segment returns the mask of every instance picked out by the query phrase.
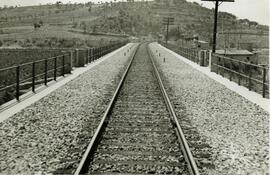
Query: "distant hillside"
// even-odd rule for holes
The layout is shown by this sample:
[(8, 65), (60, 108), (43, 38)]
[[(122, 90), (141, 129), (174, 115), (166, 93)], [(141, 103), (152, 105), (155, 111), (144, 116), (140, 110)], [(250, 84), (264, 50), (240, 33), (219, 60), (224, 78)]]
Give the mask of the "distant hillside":
[[(47, 25), (58, 27), (57, 31), (65, 27), (65, 31), (72, 30), (80, 30), (86, 33), (104, 33), (139, 36), (145, 36), (150, 35), (156, 38), (165, 35), (165, 27), (162, 21), (164, 17), (174, 17), (174, 24), (170, 26), (169, 39), (174, 41), (181, 39), (188, 40), (196, 37), (211, 44), (212, 40), (213, 22), (213, 9), (206, 8), (194, 2), (192, 3), (185, 0), (168, 0), (140, 1), (128, 0), (128, 2), (116, 2), (92, 4), (58, 4), (28, 7), (7, 8), (0, 10), (0, 16), (1, 26), (6, 28), (20, 26), (33, 26), (33, 23), (41, 22)], [(235, 15), (224, 12), (220, 12), (218, 22), (218, 47), (230, 47), (245, 46), (257, 48), (269, 48), (268, 40), (269, 36), (269, 26), (260, 25), (256, 22), (245, 19), (238, 19)]]
[[(149, 2), (145, 1), (141, 2), (129, 0), (129, 2), (122, 2), (102, 5), (99, 9), (99, 17), (93, 21), (88, 23), (85, 20), (83, 27), (87, 30), (94, 32), (97, 31), (121, 33), (135, 35), (146, 35), (151, 34), (154, 36), (165, 35), (165, 27), (162, 23), (163, 17), (174, 17), (174, 24), (170, 26), (170, 40), (176, 40), (180, 38), (185, 39), (190, 39), (197, 35), (200, 40), (204, 40), (211, 43), (212, 39), (213, 25), (213, 19), (214, 13), (213, 9), (209, 9), (201, 6), (197, 3), (192, 3), (185, 0), (157, 0)], [(239, 43), (253, 42), (253, 47), (265, 48), (269, 47), (268, 41), (269, 35), (269, 26), (261, 25), (254, 21), (250, 21), (246, 19), (238, 19), (235, 15), (225, 12), (220, 12), (218, 21), (218, 36), (220, 47), (224, 47), (225, 40), (231, 40), (225, 46), (233, 46), (240, 45)]]
[[(97, 5), (89, 4), (52, 4), (48, 5), (25, 7), (10, 7), (0, 9), (0, 47), (65, 47), (88, 47), (104, 45), (109, 42), (113, 42), (117, 40), (122, 40), (122, 38), (115, 35), (92, 35), (81, 33), (76, 33), (69, 31), (73, 28), (82, 26), (83, 21), (91, 21), (99, 17), (99, 12)], [(33, 24), (38, 24), (39, 27), (35, 28)]]
[[(214, 9), (209, 9), (202, 6), (195, 2), (191, 3), (184, 0), (157, 0), (152, 4), (153, 12), (155, 17), (154, 22), (161, 19), (165, 16), (175, 17), (175, 25), (171, 26), (171, 31), (170, 36), (175, 39), (179, 38), (192, 38), (192, 36), (198, 36), (199, 39), (211, 43), (212, 41)], [(218, 46), (220, 47), (229, 46), (236, 47), (236, 45), (240, 45), (242, 43), (252, 43), (253, 47), (264, 48), (269, 48), (269, 26), (261, 25), (254, 21), (250, 21), (247, 19), (239, 19), (234, 15), (230, 13), (224, 12), (219, 12), (218, 17)]]

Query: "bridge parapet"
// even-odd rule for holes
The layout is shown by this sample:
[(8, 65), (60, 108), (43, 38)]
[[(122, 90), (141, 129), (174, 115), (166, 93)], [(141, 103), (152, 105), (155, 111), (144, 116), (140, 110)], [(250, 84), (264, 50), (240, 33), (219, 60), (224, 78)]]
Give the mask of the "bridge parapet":
[(265, 98), (269, 98), (269, 66), (263, 66), (251, 63), (250, 61), (243, 61), (232, 58), (214, 53), (209, 50), (203, 50), (195, 48), (189, 48), (166, 43), (161, 41), (159, 41), (160, 44), (167, 48), (196, 63), (200, 65), (200, 66), (204, 66), (209, 67), (210, 71), (219, 74), (225, 78), (235, 82), (239, 85), (247, 87), (250, 91), (252, 90), (256, 92), (261, 94)]

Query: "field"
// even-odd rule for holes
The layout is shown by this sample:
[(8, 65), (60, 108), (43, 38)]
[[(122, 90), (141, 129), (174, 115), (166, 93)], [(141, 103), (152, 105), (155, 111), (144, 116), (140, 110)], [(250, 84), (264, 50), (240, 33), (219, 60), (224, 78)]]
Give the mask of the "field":
[[(47, 5), (28, 7), (19, 7), (11, 9), (2, 9), (2, 11), (9, 15), (6, 15), (7, 21), (0, 22), (1, 26), (0, 31), (0, 47), (7, 48), (33, 48), (37, 47), (60, 48), (67, 48), (96, 47), (108, 44), (113, 41), (117, 41), (123, 39), (116, 36), (88, 35), (90, 34), (84, 35), (85, 30), (79, 30), (83, 32), (81, 33), (70, 32), (75, 28), (79, 28), (87, 22), (88, 23), (100, 18), (101, 8), (93, 6), (89, 12), (89, 6), (78, 4), (67, 4), (58, 6), (54, 5)], [(38, 23), (42, 25), (40, 27), (34, 28), (34, 24)], [(6, 18), (0, 15), (0, 19), (4, 20)]]
[[(9, 48), (20, 48), (24, 47), (31, 48), (41, 47), (52, 48), (74, 48), (97, 47), (109, 44), (110, 42), (117, 41), (123, 39), (115, 36), (89, 35), (81, 33), (72, 32), (70, 28), (55, 26), (46, 25), (41, 28), (37, 29), (32, 29), (28, 27), (30, 26), (25, 26), (19, 33), (5, 34), (0, 35), (0, 40), (2, 40), (4, 48), (8, 47)], [(18, 27), (13, 27), (8, 29), (10, 30), (16, 31)]]

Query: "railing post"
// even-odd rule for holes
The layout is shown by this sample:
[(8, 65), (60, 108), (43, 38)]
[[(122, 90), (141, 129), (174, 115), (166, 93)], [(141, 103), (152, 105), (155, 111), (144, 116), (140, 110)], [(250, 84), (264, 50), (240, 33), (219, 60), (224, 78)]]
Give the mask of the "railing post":
[(225, 74), (224, 76), (225, 72), (225, 68), (224, 70), (225, 64), (224, 63), (225, 61), (223, 60), (225, 60), (223, 56), (222, 59), (222, 64), (221, 62), (222, 65), (221, 66), (222, 68), (220, 72), (221, 72), (222, 77), (225, 77)]
[[(249, 84), (248, 84), (249, 92), (251, 90), (251, 76), (252, 76), (252, 70), (251, 67), (250, 67), (250, 69), (249, 69)], [(250, 66), (250, 65), (249, 65)]]
[(220, 68), (220, 57), (218, 56), (217, 71), (217, 74), (220, 74), (220, 70), (219, 72)]
[(101, 47), (101, 56), (105, 55), (104, 54), (104, 47)]
[(93, 48), (90, 48), (90, 62), (92, 62), (93, 58)]
[(196, 60), (194, 54), (195, 56), (194, 51), (195, 50), (191, 50), (192, 55), (192, 59), (196, 64)]
[(265, 98), (266, 92), (266, 84), (265, 86), (266, 82), (266, 68), (263, 68), (263, 98)]
[(95, 48), (92, 48), (92, 61), (95, 61), (95, 57), (96, 51), (95, 53)]
[(57, 56), (55, 56), (54, 59), (54, 81), (56, 81), (57, 73)]
[(71, 73), (73, 66), (73, 51), (70, 51), (70, 68), (69, 73)]
[(16, 98), (19, 102), (20, 90), (20, 66), (17, 66), (16, 69)]
[(202, 57), (202, 50), (198, 50), (198, 56), (197, 61), (196, 59), (197, 64), (202, 65), (200, 64)]
[(44, 72), (44, 83), (46, 87), (47, 85), (47, 73), (48, 69), (47, 64), (47, 59), (45, 59), (44, 63), (45, 67)]
[(82, 50), (83, 54), (83, 67), (88, 63), (87, 52), (87, 48), (86, 50)]
[(244, 64), (244, 74), (248, 77), (245, 77), (246, 83), (250, 82), (249, 81), (249, 74), (248, 65), (246, 64)]
[(102, 47), (100, 47), (100, 58), (102, 55)]
[(96, 58), (96, 48), (93, 48), (93, 62)]
[(202, 66), (205, 66), (206, 64), (206, 56), (207, 58), (206, 50), (203, 50), (203, 55)]
[(196, 61), (194, 62), (199, 62), (200, 58), (199, 59), (200, 55), (199, 52), (201, 51), (198, 49), (196, 49), (194, 53), (195, 57), (195, 59)]
[(241, 74), (240, 76), (241, 69), (240, 71), (241, 67), (241, 62), (239, 62), (238, 67), (238, 85), (241, 85)]
[(32, 92), (35, 92), (35, 62), (33, 62), (32, 65)]
[(91, 49), (87, 48), (87, 62), (90, 63), (91, 62), (90, 59), (90, 50)]
[(77, 49), (75, 50), (76, 60), (76, 65), (78, 68), (79, 64), (79, 49)]
[(197, 50), (195, 49), (193, 52), (195, 62), (197, 60), (198, 60), (197, 54)]
[(62, 76), (64, 76), (65, 72), (65, 56), (63, 54), (62, 59)]
[(211, 72), (212, 70), (212, 53), (209, 49), (209, 68)]
[[(230, 75), (229, 80), (232, 81), (232, 75), (233, 73), (234, 72), (230, 71), (229, 75), (229, 77)], [(232, 69), (232, 61), (230, 59), (230, 70), (233, 70)]]

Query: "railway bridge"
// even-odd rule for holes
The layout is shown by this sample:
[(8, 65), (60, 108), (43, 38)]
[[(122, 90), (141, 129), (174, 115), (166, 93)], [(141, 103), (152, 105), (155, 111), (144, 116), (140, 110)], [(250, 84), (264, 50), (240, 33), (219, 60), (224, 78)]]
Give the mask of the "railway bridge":
[[(200, 55), (202, 53), (182, 48), (175, 49), (161, 43), (129, 43), (121, 44), (114, 48), (106, 47), (98, 51), (95, 56), (91, 51), (77, 51), (67, 56), (71, 61), (66, 65), (65, 59), (61, 68), (63, 77), (52, 77), (59, 74), (48, 74), (45, 68), (46, 84), (36, 87), (35, 80), (32, 84), (33, 92), (28, 92), (18, 98), (2, 105), (0, 109), (0, 174), (108, 174), (112, 175), (151, 174), (188, 174), (192, 175), (205, 174), (267, 174), (269, 167), (268, 157), (269, 153), (269, 99), (241, 85), (241, 82), (258, 81), (251, 77), (243, 75), (240, 84), (232, 79), (232, 75), (240, 76), (239, 72), (228, 69), (225, 64), (228, 58), (219, 57), (215, 55), (208, 57)], [(74, 61), (71, 59), (83, 53), (83, 60)], [(202, 58), (207, 58), (208, 65), (200, 65)], [(266, 82), (262, 82), (262, 93), (266, 93)], [(82, 64), (82, 67), (71, 69), (73, 64)], [(66, 75), (65, 68), (69, 68)], [(46, 68), (49, 64), (45, 61)]]

